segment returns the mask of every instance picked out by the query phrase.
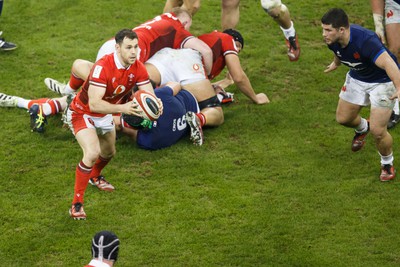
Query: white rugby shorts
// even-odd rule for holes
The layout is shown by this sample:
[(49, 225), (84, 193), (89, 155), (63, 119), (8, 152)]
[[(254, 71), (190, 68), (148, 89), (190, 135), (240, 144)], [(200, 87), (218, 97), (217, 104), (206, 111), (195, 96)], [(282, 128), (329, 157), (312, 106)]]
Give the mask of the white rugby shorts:
[(400, 4), (399, 4), (392, 0), (385, 0), (385, 24), (400, 24)]
[(374, 107), (393, 109), (395, 101), (389, 99), (396, 91), (393, 82), (381, 83), (369, 83), (363, 82), (353, 78), (347, 73), (345, 82), (340, 92), (339, 97), (347, 102), (361, 106), (366, 106), (370, 105)]
[(113, 121), (113, 117), (110, 113), (102, 117), (97, 117), (91, 116), (87, 114), (77, 113), (68, 108), (66, 116), (66, 121), (70, 129), (75, 136), (80, 130), (89, 128), (90, 129), (95, 129), (98, 135), (103, 135), (109, 132), (114, 131), (115, 126)]
[(151, 57), (146, 63), (150, 63), (156, 67), (160, 73), (161, 77), (161, 84), (165, 84), (168, 82), (178, 82), (182, 85), (194, 83), (203, 80), (207, 79), (201, 55), (198, 51), (191, 49), (181, 49), (163, 48)]

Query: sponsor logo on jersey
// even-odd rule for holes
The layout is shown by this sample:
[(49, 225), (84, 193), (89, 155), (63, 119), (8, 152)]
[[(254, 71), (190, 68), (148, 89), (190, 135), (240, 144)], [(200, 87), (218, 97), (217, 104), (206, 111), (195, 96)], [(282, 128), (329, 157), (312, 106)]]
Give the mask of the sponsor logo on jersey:
[(118, 85), (116, 89), (114, 90), (113, 95), (114, 96), (118, 95), (124, 92), (125, 92), (126, 89), (124, 85)]
[(134, 76), (135, 78), (134, 73), (133, 75), (132, 73), (128, 75), (129, 81), (131, 83), (132, 83)]
[(360, 59), (360, 54), (357, 52), (356, 51), (353, 55), (354, 59), (358, 59), (356, 60)]
[(97, 78), (99, 78), (102, 70), (102, 66), (97, 65), (96, 67), (95, 65), (95, 69), (94, 69), (92, 77)]
[(347, 61), (341, 61), (342, 63), (351, 68), (355, 68), (357, 66), (363, 64), (360, 62), (356, 63), (352, 63)]

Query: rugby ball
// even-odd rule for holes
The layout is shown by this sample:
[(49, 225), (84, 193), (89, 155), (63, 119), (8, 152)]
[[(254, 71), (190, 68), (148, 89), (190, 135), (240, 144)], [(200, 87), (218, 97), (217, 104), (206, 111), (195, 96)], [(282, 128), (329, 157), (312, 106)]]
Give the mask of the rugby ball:
[(142, 113), (141, 115), (144, 119), (148, 119), (149, 120), (154, 121), (158, 119), (160, 115), (160, 108), (157, 99), (155, 95), (147, 91), (143, 90), (139, 90), (134, 93), (134, 97), (133, 102), (137, 104), (138, 104), (141, 109)]

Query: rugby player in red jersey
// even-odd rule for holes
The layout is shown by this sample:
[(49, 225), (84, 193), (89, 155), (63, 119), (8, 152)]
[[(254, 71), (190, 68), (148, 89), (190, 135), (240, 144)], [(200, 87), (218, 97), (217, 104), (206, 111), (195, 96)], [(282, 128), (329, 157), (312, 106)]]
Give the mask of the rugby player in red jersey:
[(154, 91), (143, 63), (137, 60), (138, 40), (136, 33), (128, 29), (123, 29), (116, 34), (116, 51), (105, 56), (95, 63), (82, 88), (72, 102), (67, 111), (67, 121), (83, 152), (83, 157), (76, 168), (74, 195), (69, 215), (74, 219), (86, 219), (86, 214), (83, 208), (85, 190), (90, 179), (92, 179), (92, 183), (101, 183), (105, 186), (102, 190), (111, 191), (115, 188), (105, 180), (101, 172), (115, 154), (115, 147), (116, 133), (112, 115), (116, 113), (123, 113), (139, 116), (138, 107), (131, 102), (125, 102), (135, 85), (142, 90)]
[(199, 36), (198, 38), (206, 43), (211, 49), (213, 53), (213, 64), (211, 72), (208, 77), (212, 79), (219, 75), (224, 68), (227, 67), (230, 75), (234, 82), (239, 88), (243, 94), (244, 94), (256, 104), (264, 104), (270, 102), (266, 94), (262, 93), (256, 94), (251, 84), (249, 79), (241, 66), (238, 54), (243, 48), (244, 44), (244, 40), (241, 34), (237, 30), (229, 29), (223, 32), (215, 31)]

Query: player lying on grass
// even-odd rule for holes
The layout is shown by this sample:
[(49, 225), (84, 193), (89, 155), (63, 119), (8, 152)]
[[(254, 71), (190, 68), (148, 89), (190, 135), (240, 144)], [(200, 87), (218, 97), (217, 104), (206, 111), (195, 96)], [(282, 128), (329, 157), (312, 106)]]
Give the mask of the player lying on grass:
[(152, 81), (157, 84), (163, 84), (169, 81), (175, 81), (180, 83), (182, 87), (192, 93), (196, 98), (199, 104), (201, 112), (197, 114), (202, 126), (210, 126), (214, 127), (222, 124), (224, 120), (223, 111), (221, 107), (221, 103), (218, 98), (216, 93), (211, 83), (206, 77), (200, 53), (191, 49), (178, 49), (164, 48), (157, 53), (145, 63), (146, 68)]
[[(219, 75), (226, 66), (229, 72), (228, 76), (231, 77), (223, 82), (233, 82), (240, 90), (244, 94), (256, 104), (265, 104), (270, 102), (265, 93), (260, 93), (256, 94), (249, 79), (241, 66), (239, 55), (244, 45), (244, 40), (242, 36), (238, 31), (230, 29), (223, 32), (214, 31), (210, 33), (199, 36), (199, 38), (203, 41), (212, 49), (213, 55), (213, 61), (211, 73), (208, 77), (211, 80)], [(81, 73), (77, 73), (77, 69), (83, 69), (81, 65), (87, 64), (90, 69), (93, 63), (85, 60), (81, 60), (77, 59), (73, 64), (72, 70), (76, 71), (71, 73), (70, 79), (66, 86), (61, 86), (55, 81), (51, 79), (46, 79), (45, 82), (48, 88), (56, 93), (65, 94), (70, 94), (76, 92), (79, 88), (83, 81), (80, 77), (84, 77)], [(223, 93), (222, 103), (232, 101), (232, 95)], [(166, 64), (176, 64), (173, 59), (171, 62), (166, 62)], [(190, 60), (193, 61), (192, 57)], [(217, 82), (212, 84), (217, 84)]]
[(210, 33), (201, 35), (197, 38), (204, 41), (212, 50), (213, 54), (213, 64), (211, 72), (208, 78), (211, 80), (218, 76), (225, 67), (226, 66), (233, 81), (240, 91), (256, 104), (265, 104), (270, 102), (266, 94), (260, 93), (256, 94), (249, 79), (241, 66), (239, 55), (244, 46), (244, 40), (241, 34), (237, 30), (229, 29), (222, 32), (214, 31)]
[[(182, 87), (192, 93), (196, 98), (199, 103), (201, 113), (196, 114), (202, 126), (220, 126), (223, 122), (223, 112), (221, 107), (221, 103), (211, 83), (206, 77), (201, 55), (198, 51), (191, 49), (178, 49), (164, 48), (153, 56), (145, 65), (151, 79), (158, 85), (173, 81), (181, 83)], [(55, 92), (65, 92), (67, 87), (72, 89), (72, 91), (77, 91), (83, 83), (83, 80), (89, 72), (93, 63), (85, 60), (78, 59), (73, 63), (70, 79), (66, 86), (51, 78), (46, 78), (45, 82), (49, 89)], [(217, 82), (217, 87), (220, 91), (222, 86), (227, 86), (232, 82), (225, 78), (223, 81)]]

